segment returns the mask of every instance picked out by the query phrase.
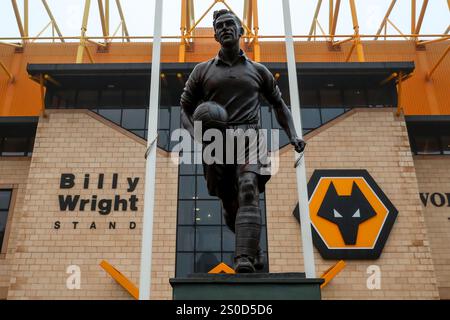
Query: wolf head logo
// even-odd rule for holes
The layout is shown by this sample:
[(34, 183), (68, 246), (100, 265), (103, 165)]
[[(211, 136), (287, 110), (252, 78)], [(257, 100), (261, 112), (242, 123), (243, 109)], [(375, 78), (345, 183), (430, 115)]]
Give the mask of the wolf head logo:
[(337, 225), (346, 245), (355, 245), (357, 240), (359, 225), (365, 221), (370, 219), (376, 215), (376, 213), (355, 182), (353, 181), (351, 195), (347, 196), (339, 196), (333, 183), (331, 182), (317, 215)]

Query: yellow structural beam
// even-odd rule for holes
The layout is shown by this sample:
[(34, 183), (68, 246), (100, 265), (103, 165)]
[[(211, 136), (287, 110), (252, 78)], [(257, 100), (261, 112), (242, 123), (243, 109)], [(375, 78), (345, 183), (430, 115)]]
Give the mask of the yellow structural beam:
[(317, 24), (317, 19), (320, 12), (321, 7), (322, 3), (322, 0), (318, 0), (315, 11), (312, 22), (310, 27), (309, 34), (310, 38), (309, 36), (308, 41), (310, 41)]
[(410, 33), (413, 34), (415, 33), (416, 25), (416, 0), (411, 0), (411, 28)]
[(25, 33), (24, 26), (23, 26), (21, 17), (17, 3), (17, 1), (15, 0), (11, 0), (15, 16), (19, 30), (21, 36), (23, 37), (27, 37), (27, 35)]
[(397, 0), (392, 0), (392, 1), (383, 19), (379, 28), (376, 34), (378, 35), (373, 39), (376, 40), (377, 40), (379, 35), (380, 35), (383, 29), (383, 27), (386, 27), (387, 21), (395, 5)]
[(107, 28), (107, 24), (106, 20), (105, 11), (103, 4), (103, 0), (98, 0), (98, 5), (100, 17), (100, 19), (102, 30), (103, 36), (105, 37), (109, 36)]
[(330, 34), (331, 39), (329, 40), (333, 41), (337, 26), (337, 22), (339, 14), (341, 0), (336, 0), (333, 16), (332, 26)]
[(137, 300), (139, 299), (139, 291), (138, 287), (134, 284), (125, 276), (118, 270), (113, 266), (106, 261), (104, 260), (102, 261), (101, 261), (100, 265), (112, 278), (128, 292), (131, 296)]
[(358, 22), (357, 13), (355, 2), (354, 0), (349, 0), (351, 10), (353, 26), (354, 31), (355, 35), (355, 44), (358, 60), (360, 62), (365, 62), (365, 59), (363, 47), (360, 39), (359, 32), (359, 26)]
[(82, 22), (81, 31), (80, 43), (78, 47), (76, 61), (76, 63), (82, 63), (83, 61), (83, 55), (85, 50), (86, 42), (85, 35), (86, 37), (87, 26), (89, 15), (90, 8), (90, 4), (91, 0), (85, 0), (85, 4), (83, 18)]
[(335, 277), (345, 268), (346, 264), (343, 260), (341, 260), (327, 270), (322, 274), (321, 278), (325, 280), (323, 284), (321, 285), (321, 289), (323, 288)]
[(420, 34), (420, 30), (423, 22), (424, 17), (428, 4), (429, 0), (424, 0), (424, 2), (423, 2), (419, 16), (415, 30), (414, 34)]
[(123, 33), (124, 33), (127, 38), (125, 39), (129, 42), (130, 42), (129, 33), (127, 27), (125, 18), (121, 5), (120, 0), (116, 0), (116, 3), (119, 14), (121, 20)]
[(56, 31), (58, 35), (61, 42), (65, 42), (61, 32), (57, 23), (46, 0), (42, 0), (42, 2), (47, 13), (52, 23), (53, 27)]
[(253, 33), (254, 39), (253, 41), (254, 59), (257, 63), (261, 61), (260, 46), (258, 36), (259, 32), (259, 28), (258, 7), (258, 1), (256, 0), (252, 0), (252, 6), (253, 26)]
[(433, 74), (442, 62), (449, 52), (450, 50), (450, 45), (449, 45), (441, 56), (435, 64), (431, 69), (429, 73), (427, 74), (427, 78), (430, 80)]
[(29, 4), (28, 0), (24, 0), (24, 33), (27, 38), (29, 35)]

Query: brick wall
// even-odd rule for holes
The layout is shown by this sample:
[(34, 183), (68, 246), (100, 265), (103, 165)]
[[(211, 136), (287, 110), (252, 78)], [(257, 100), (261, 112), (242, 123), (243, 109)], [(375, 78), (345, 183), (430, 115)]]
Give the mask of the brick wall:
[(8, 237), (7, 233), (4, 238), (4, 247), (6, 244), (6, 252), (0, 254), (0, 299), (6, 298), (11, 274), (11, 259), (14, 255), (16, 244), (15, 233), (13, 230), (17, 229), (18, 222), (22, 214), (22, 208), (30, 161), (30, 157), (18, 158), (4, 158), (0, 157), (0, 189), (5, 188), (13, 188), (13, 197), (11, 202), (7, 228), (10, 230)]
[[(88, 111), (51, 111), (48, 118), (41, 118), (38, 127), (34, 152), (31, 162), (27, 188), (24, 194), (25, 201), (22, 218), (13, 229), (18, 239), (17, 249), (13, 261), (11, 282), (8, 294), (8, 299), (125, 299), (132, 298), (98, 265), (104, 258), (138, 286), (139, 274), (145, 163), (145, 141), (89, 112)], [(155, 203), (153, 260), (152, 275), (152, 299), (171, 299), (171, 291), (168, 278), (174, 276), (175, 256), (177, 180), (178, 168), (171, 161), (168, 154), (158, 150), (156, 186), (157, 199)], [(125, 197), (135, 193), (138, 198), (138, 211), (119, 211), (104, 215), (90, 211), (89, 206), (86, 211), (60, 211), (57, 194), (77, 194), (87, 198), (95, 194), (100, 198), (112, 198), (117, 194)], [(78, 265), (81, 270), (81, 290), (67, 290), (66, 280), (69, 276), (66, 271), (69, 265)], [(61, 173), (72, 173), (76, 175), (76, 185), (71, 189), (59, 189)], [(140, 177), (136, 192), (127, 192), (127, 177)], [(105, 173), (104, 189), (98, 190), (96, 178), (99, 173)], [(87, 172), (91, 178), (89, 189), (83, 189), (82, 179)], [(118, 173), (118, 186), (115, 190), (111, 188), (112, 173)], [(116, 221), (116, 230), (107, 229), (110, 221)], [(130, 220), (137, 224), (134, 230), (129, 229)], [(54, 221), (60, 221), (60, 229), (54, 229)], [(72, 221), (78, 221), (77, 230), (73, 229)], [(90, 229), (92, 221), (96, 221), (96, 229)]]
[[(415, 156), (414, 161), (416, 169), (419, 188), (420, 192), (425, 194), (426, 206), (423, 203), (423, 208), (436, 274), (441, 299), (450, 299), (450, 204), (446, 194), (450, 194), (450, 160), (448, 156)], [(441, 195), (432, 195), (437, 192)], [(434, 198), (433, 203), (430, 198)], [(445, 202), (441, 202), (443, 198)]]
[[(438, 298), (435, 275), (421, 206), (418, 196), (417, 179), (411, 154), (404, 119), (395, 117), (393, 109), (357, 109), (326, 125), (309, 136), (306, 157), (307, 174), (308, 180), (314, 169), (366, 169), (372, 176), (397, 209), (399, 214), (379, 260), (360, 260), (346, 261), (347, 266), (322, 292), (324, 299), (423, 299)], [(299, 226), (292, 213), (297, 201), (296, 181), (291, 147), (286, 147), (280, 154), (280, 171), (269, 182), (266, 195), (267, 201), (269, 255), (271, 272), (290, 272), (303, 270), (303, 264)], [(366, 284), (368, 276), (366, 268), (371, 265), (378, 265), (381, 269), (381, 290), (368, 290)], [(318, 277), (337, 261), (323, 260), (315, 248), (316, 270)]]

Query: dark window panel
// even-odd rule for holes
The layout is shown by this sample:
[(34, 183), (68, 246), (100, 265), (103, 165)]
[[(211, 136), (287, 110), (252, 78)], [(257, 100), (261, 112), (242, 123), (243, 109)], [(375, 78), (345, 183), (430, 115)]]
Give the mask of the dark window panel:
[(445, 136), (441, 136), (441, 142), (442, 146), (443, 154), (450, 154), (450, 136), (448, 135), (443, 135)]
[(221, 226), (216, 227), (208, 226), (198, 226), (194, 229), (196, 229), (196, 234), (195, 243), (196, 251), (221, 251)]
[(171, 117), (170, 123), (170, 127), (171, 131), (175, 130), (176, 129), (181, 128), (181, 111), (180, 106), (173, 106), (172, 105), (170, 113), (171, 112), (170, 118)]
[(261, 127), (265, 129), (269, 129), (272, 128), (271, 112), (268, 106), (262, 106), (261, 109)]
[(102, 90), (100, 95), (100, 99), (99, 106), (102, 107), (121, 107), (123, 106), (122, 95), (122, 90), (114, 89), (109, 89), (107, 90)]
[(181, 201), (182, 200), (178, 201), (178, 224), (194, 225), (195, 221), (194, 222), (195, 208), (195, 201), (193, 200), (185, 200)]
[(29, 149), (29, 141), (27, 137), (5, 137), (3, 140), (2, 151), (2, 155), (5, 156), (22, 156), (26, 155)]
[(437, 136), (416, 136), (414, 137), (416, 150), (417, 154), (441, 154), (439, 140)]
[(272, 120), (272, 128), (279, 129), (281, 129), (282, 128), (277, 119), (276, 118), (276, 112), (274, 111), (271, 112)]
[(196, 166), (197, 165), (191, 164), (185, 164), (183, 163), (179, 165), (179, 174), (182, 175), (186, 175), (195, 174)]
[(131, 90), (124, 90), (124, 106), (129, 107), (148, 107), (149, 101), (146, 90), (133, 90), (129, 89)]
[(140, 137), (144, 139), (146, 139), (146, 130), (131, 130), (131, 132)]
[(225, 226), (222, 228), (223, 236), (222, 251), (234, 251), (235, 249), (235, 234), (226, 226)]
[(300, 88), (300, 101), (302, 106), (309, 106), (316, 107), (320, 105), (318, 91), (314, 90), (301, 90)]
[(320, 113), (318, 108), (302, 108), (301, 111), (302, 127), (305, 128), (316, 128), (320, 126), (321, 122)]
[(80, 90), (78, 91), (77, 102), (77, 107), (80, 108), (85, 108), (89, 109), (98, 106), (98, 100), (99, 94), (98, 90)]
[(325, 123), (339, 116), (344, 113), (344, 108), (323, 108), (321, 109), (322, 117), (322, 122)]
[(52, 107), (67, 108), (71, 108), (75, 107), (75, 104), (77, 92), (74, 90), (56, 90), (58, 91), (54, 91), (52, 101)]
[(195, 179), (197, 179), (193, 176), (180, 176), (179, 181), (179, 199), (188, 199), (190, 200), (195, 199)]
[(367, 90), (368, 102), (369, 105), (378, 106), (376, 105), (389, 106), (387, 105), (392, 106), (396, 103), (395, 102), (392, 96), (390, 88), (385, 86), (381, 86), (383, 87), (375, 88), (370, 88)]
[(11, 195), (11, 191), (9, 190), (0, 190), (0, 210), (8, 210), (9, 208)]
[(158, 146), (163, 149), (169, 151), (170, 137), (170, 131), (168, 130), (158, 130)]
[(205, 178), (202, 176), (198, 176), (197, 179), (197, 195), (198, 199), (217, 199), (214, 197), (210, 196), (208, 192)]
[(229, 266), (233, 268), (234, 262), (234, 250), (233, 248), (233, 252), (223, 252), (222, 255), (222, 262), (223, 262)]
[(195, 272), (198, 273), (207, 273), (221, 262), (221, 253), (219, 252), (214, 253), (208, 252), (204, 252), (202, 253), (196, 253), (195, 258)]
[(190, 226), (178, 226), (177, 234), (177, 251), (194, 251), (194, 246), (195, 228)]
[(5, 233), (7, 220), (8, 216), (8, 212), (6, 211), (0, 211), (0, 250), (3, 244), (4, 236)]
[(170, 111), (169, 107), (160, 107), (158, 113), (158, 128), (161, 129), (170, 129)]
[(123, 109), (122, 118), (122, 126), (126, 129), (140, 129), (144, 130), (145, 129), (146, 109)]
[(259, 205), (261, 212), (261, 222), (264, 226), (266, 223), (266, 213), (265, 200), (259, 200)]
[(201, 201), (196, 201), (195, 214), (196, 225), (216, 225), (221, 224), (221, 206), (219, 201), (215, 200), (205, 201)]
[(177, 253), (176, 262), (176, 277), (185, 277), (190, 274), (194, 273), (194, 254), (192, 253)]
[(260, 247), (263, 251), (267, 251), (267, 231), (265, 226), (262, 226), (261, 229), (260, 243)]
[(343, 104), (342, 100), (341, 91), (337, 89), (323, 89), (321, 90), (320, 91), (320, 105), (323, 106), (342, 106)]
[(121, 109), (99, 109), (98, 113), (102, 116), (118, 125), (120, 125), (121, 119)]
[(350, 106), (363, 106), (367, 105), (366, 97), (365, 95), (365, 91), (362, 89), (350, 89), (348, 90), (344, 90), (344, 99), (345, 105)]

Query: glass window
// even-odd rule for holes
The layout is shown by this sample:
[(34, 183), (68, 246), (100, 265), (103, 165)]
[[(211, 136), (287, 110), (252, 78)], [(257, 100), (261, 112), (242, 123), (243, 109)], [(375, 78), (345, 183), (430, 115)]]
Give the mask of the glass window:
[(102, 90), (101, 92), (99, 106), (102, 107), (119, 107), (123, 105), (122, 102), (122, 90), (114, 89), (109, 89), (105, 90)]
[(54, 106), (62, 108), (68, 108), (75, 107), (76, 95), (77, 92), (74, 90), (59, 90), (54, 93), (52, 102), (52, 106)]
[(170, 129), (170, 109), (167, 107), (161, 107), (160, 109), (159, 107), (158, 118), (158, 128), (161, 129)]
[(125, 90), (124, 93), (124, 106), (129, 107), (140, 107), (145, 108), (143, 107), (148, 107), (149, 101), (147, 97), (147, 91), (143, 90)]
[(261, 127), (265, 129), (271, 129), (272, 127), (271, 117), (271, 113), (269, 107), (265, 106), (262, 106), (261, 109)]
[(419, 135), (414, 137), (415, 141), (415, 145), (417, 154), (439, 154), (441, 153), (440, 148), (439, 141), (437, 136), (419, 136)]
[(146, 117), (146, 109), (123, 109), (122, 120), (122, 126), (126, 129), (145, 129), (146, 123), (145, 121)]
[(195, 204), (195, 201), (191, 200), (189, 200), (184, 201), (184, 200), (178, 202), (178, 224), (194, 225)]
[(316, 107), (320, 105), (319, 100), (319, 96), (318, 91), (314, 90), (301, 90), (300, 88), (300, 101), (302, 106), (311, 106)]
[(9, 210), (10, 201), (11, 195), (11, 191), (9, 190), (0, 190), (0, 210)]
[(391, 90), (388, 90), (388, 87), (382, 86), (384, 87), (374, 88), (369, 88), (367, 91), (368, 100), (368, 104), (376, 106), (376, 105), (391, 106), (395, 104), (395, 102), (392, 97)]
[(351, 89), (349, 90), (344, 90), (344, 97), (345, 105), (350, 106), (363, 106), (367, 105), (367, 103), (365, 95), (365, 91), (362, 89)]
[(198, 226), (194, 229), (196, 229), (196, 237), (195, 241), (196, 251), (221, 251), (221, 226)]
[(302, 127), (306, 129), (307, 129), (319, 127), (321, 123), (320, 113), (318, 108), (303, 108), (301, 109)]
[(6, 225), (7, 223), (10, 205), (12, 190), (0, 190), (0, 251), (3, 245), (3, 242), (6, 229)]
[(185, 164), (183, 163), (179, 165), (179, 173), (180, 175), (184, 175), (195, 174), (196, 165), (194, 164)]
[(77, 102), (77, 107), (81, 108), (85, 108), (89, 109), (90, 108), (97, 107), (98, 105), (98, 97), (99, 93), (98, 90), (80, 90), (78, 91)]
[(207, 273), (221, 262), (221, 256), (220, 252), (218, 253), (205, 252), (201, 253), (196, 253), (195, 258), (195, 272), (200, 273)]
[(169, 150), (170, 136), (170, 130), (158, 130), (158, 146), (163, 149), (168, 150)]
[(195, 176), (180, 176), (179, 181), (179, 199), (191, 199), (189, 200), (195, 199)]
[(442, 146), (443, 154), (450, 154), (450, 135), (443, 135), (445, 136), (441, 136), (441, 142)]
[(221, 206), (219, 201), (201, 201), (197, 200), (195, 209), (196, 225), (221, 225)]
[(194, 251), (194, 244), (195, 228), (191, 226), (178, 226), (177, 246), (177, 250), (180, 251)]
[(2, 154), (4, 156), (23, 156), (28, 152), (29, 148), (29, 139), (26, 137), (6, 137), (3, 139)]
[(320, 92), (320, 105), (323, 106), (342, 106), (343, 104), (342, 100), (341, 91), (337, 89), (321, 89)]
[(210, 196), (208, 192), (207, 187), (206, 179), (202, 176), (197, 176), (197, 198), (200, 199), (217, 199), (217, 198)]
[(344, 113), (344, 108), (322, 108), (321, 110), (322, 118), (322, 122), (325, 123), (335, 118)]
[(191, 253), (178, 253), (176, 259), (176, 276), (179, 277), (184, 277), (190, 274), (194, 273), (194, 255)]
[(147, 134), (146, 136), (147, 131), (145, 130), (131, 130), (131, 132), (140, 137), (144, 139), (147, 139)]
[(118, 125), (120, 125), (121, 117), (121, 109), (99, 109), (98, 113), (105, 118), (117, 124)]
[(223, 229), (223, 237), (222, 250), (225, 251), (230, 251), (234, 252), (235, 248), (235, 235), (229, 228), (225, 226)]

